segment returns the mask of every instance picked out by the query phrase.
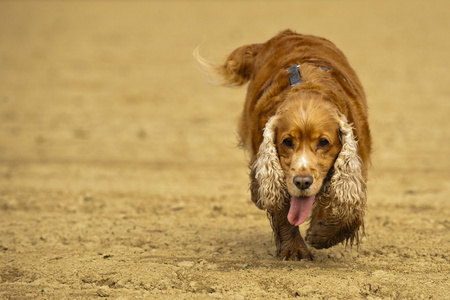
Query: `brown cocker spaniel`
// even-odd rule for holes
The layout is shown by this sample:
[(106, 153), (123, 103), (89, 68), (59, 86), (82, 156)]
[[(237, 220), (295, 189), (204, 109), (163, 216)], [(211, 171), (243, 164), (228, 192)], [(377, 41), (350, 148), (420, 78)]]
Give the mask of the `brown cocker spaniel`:
[(241, 143), (251, 154), (250, 169), (252, 201), (261, 209), (266, 210), (273, 229), (278, 256), (288, 260), (313, 259), (300, 233), (298, 227), (310, 216), (310, 225), (306, 235), (307, 243), (318, 249), (330, 247), (341, 242), (359, 243), (361, 236), (359, 232), (364, 230), (364, 216), (366, 208), (366, 185), (371, 147), (371, 139), (367, 115), (367, 103), (361, 83), (342, 52), (330, 41), (315, 36), (298, 34), (287, 29), (265, 43), (245, 45), (234, 50), (221, 65), (206, 60), (194, 53), (202, 70), (218, 83), (227, 86), (238, 86), (248, 82), (248, 90), (239, 128)]

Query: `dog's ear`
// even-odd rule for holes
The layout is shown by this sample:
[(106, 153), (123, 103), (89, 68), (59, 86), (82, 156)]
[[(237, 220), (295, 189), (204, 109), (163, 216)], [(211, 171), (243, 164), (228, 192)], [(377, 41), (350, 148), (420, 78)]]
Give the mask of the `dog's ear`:
[(255, 161), (252, 166), (252, 171), (259, 187), (258, 188), (258, 196), (255, 203), (260, 209), (265, 209), (269, 211), (274, 211), (280, 209), (288, 196), (285, 179), (285, 175), (280, 164), (275, 142), (276, 136), (276, 128), (277, 116), (274, 116), (269, 119), (265, 126), (263, 134), (263, 140), (261, 144)]
[(200, 56), (198, 46), (194, 51), (194, 56), (197, 61), (198, 65), (203, 72), (209, 78), (212, 83), (227, 86), (239, 86), (245, 84), (250, 78), (255, 65), (255, 59), (263, 44), (250, 44), (238, 48), (229, 55), (223, 64), (219, 64), (208, 60)]
[[(334, 174), (331, 179), (329, 192), (332, 200), (333, 212), (336, 218), (351, 227), (351, 224), (361, 224), (363, 227), (363, 220), (366, 208), (366, 193), (367, 185), (362, 173), (362, 162), (357, 152), (358, 147), (358, 143), (353, 133), (353, 128), (347, 121), (346, 117), (341, 115), (339, 119), (340, 125), (340, 135), (342, 144), (342, 148), (334, 164)], [(357, 239), (357, 231), (352, 235), (351, 242), (355, 236)]]

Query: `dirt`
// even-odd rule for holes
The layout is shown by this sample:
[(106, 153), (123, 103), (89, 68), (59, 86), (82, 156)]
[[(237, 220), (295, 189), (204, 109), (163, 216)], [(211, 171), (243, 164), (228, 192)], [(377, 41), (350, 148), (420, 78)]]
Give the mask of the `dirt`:
[[(271, 299), (276, 298), (339, 299), (450, 299), (450, 120), (450, 87), (447, 74), (450, 68), (449, 7), (448, 1), (245, 1), (0, 1), (0, 299), (155, 298)], [(255, 207), (249, 197), (246, 155), (237, 147), (236, 128), (246, 89), (228, 89), (209, 85), (196, 68), (191, 52), (200, 44), (202, 56), (219, 60), (242, 44), (265, 41), (285, 28), (329, 38), (343, 50), (363, 81), (368, 97), (374, 144), (369, 186), (366, 236), (359, 249), (341, 245), (325, 250), (313, 250), (315, 261), (278, 261), (269, 223), (264, 212)]]

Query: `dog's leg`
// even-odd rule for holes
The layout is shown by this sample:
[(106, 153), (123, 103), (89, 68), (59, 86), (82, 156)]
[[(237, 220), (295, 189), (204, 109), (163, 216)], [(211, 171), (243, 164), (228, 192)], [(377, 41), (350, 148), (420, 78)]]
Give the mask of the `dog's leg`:
[(294, 226), (290, 224), (287, 218), (289, 207), (288, 205), (281, 210), (276, 212), (268, 212), (268, 216), (271, 222), (273, 230), (276, 245), (277, 249), (277, 256), (284, 260), (298, 260), (302, 259), (313, 260), (313, 257), (300, 234), (298, 226)]
[[(284, 260), (298, 260), (302, 259), (313, 260), (313, 257), (307, 247), (306, 244), (300, 234), (298, 226), (294, 226), (290, 224), (287, 218), (289, 207), (290, 206), (286, 205), (280, 210), (274, 211), (268, 211), (267, 214), (272, 226), (275, 241), (277, 249), (277, 256)], [(259, 192), (258, 194), (259, 185), (255, 177), (255, 170), (251, 168), (250, 177), (250, 185), (251, 199), (260, 209), (264, 209), (259, 201)]]
[(311, 217), (309, 227), (306, 233), (306, 237), (308, 237), (309, 236), (312, 229), (317, 223), (327, 218), (329, 215), (330, 210), (328, 210), (321, 205), (320, 204), (317, 200), (313, 207), (311, 213)]
[(363, 225), (362, 220), (355, 218), (352, 220), (343, 220), (332, 215), (332, 211), (330, 207), (326, 208), (321, 206), (314, 207), (309, 229), (307, 230), (306, 241), (312, 246), (317, 249), (328, 248), (345, 241), (350, 241), (350, 245), (354, 242), (359, 243), (359, 230)]

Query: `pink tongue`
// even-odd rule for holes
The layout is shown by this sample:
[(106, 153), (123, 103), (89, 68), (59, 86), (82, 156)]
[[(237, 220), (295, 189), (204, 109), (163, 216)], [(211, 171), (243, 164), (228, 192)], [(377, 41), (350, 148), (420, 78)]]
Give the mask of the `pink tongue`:
[(315, 200), (315, 196), (311, 196), (309, 197), (292, 197), (289, 211), (288, 216), (288, 220), (292, 225), (297, 226), (303, 223), (307, 218), (309, 214), (313, 204)]

